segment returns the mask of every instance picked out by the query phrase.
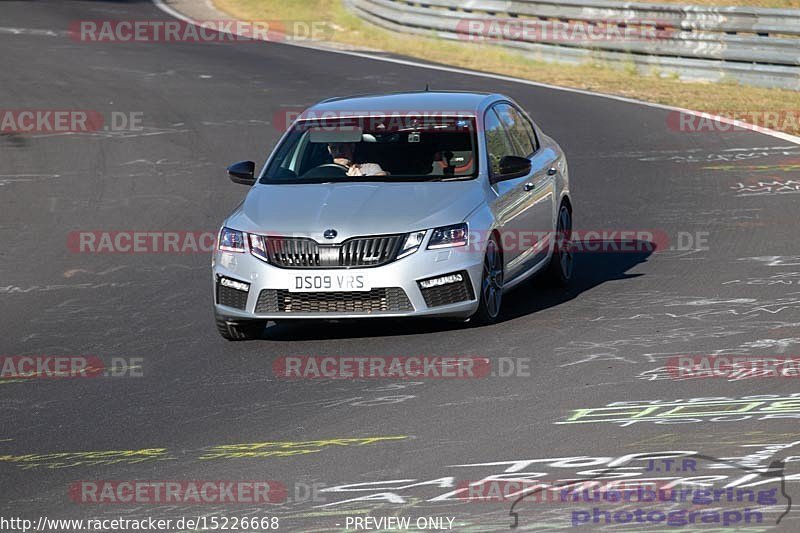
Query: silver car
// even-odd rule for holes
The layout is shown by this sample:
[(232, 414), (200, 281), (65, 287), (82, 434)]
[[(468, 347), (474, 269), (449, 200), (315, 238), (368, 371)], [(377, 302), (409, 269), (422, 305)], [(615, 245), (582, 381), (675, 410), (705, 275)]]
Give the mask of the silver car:
[(541, 270), (556, 284), (567, 285), (573, 273), (573, 256), (568, 243), (572, 233), (572, 210), (566, 157), (557, 143), (545, 134), (512, 99), (498, 94), (429, 91), (328, 99), (308, 109), (287, 129), (258, 176), (251, 161), (234, 164), (227, 170), (232, 181), (252, 187), (246, 197), (222, 225), (212, 263), (216, 320), (220, 334), (229, 341), (259, 338), (268, 320), (382, 317), (453, 317), (487, 325), (499, 317), (503, 294)]

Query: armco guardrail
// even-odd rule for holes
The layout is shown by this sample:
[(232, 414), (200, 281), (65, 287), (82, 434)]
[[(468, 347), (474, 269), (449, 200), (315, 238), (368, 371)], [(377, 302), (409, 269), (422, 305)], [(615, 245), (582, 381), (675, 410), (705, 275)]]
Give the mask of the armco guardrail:
[(683, 79), (717, 81), (732, 80), (751, 85), (800, 90), (800, 10), (790, 10), (735, 7), (710, 7), (631, 3), (605, 0), (421, 0), (417, 3), (395, 0), (346, 0), (347, 5), (361, 17), (375, 24), (391, 30), (473, 42), (483, 42), (514, 48), (538, 60), (575, 63), (600, 62), (622, 65), (634, 64), (642, 72), (656, 71), (665, 75), (676, 74)]

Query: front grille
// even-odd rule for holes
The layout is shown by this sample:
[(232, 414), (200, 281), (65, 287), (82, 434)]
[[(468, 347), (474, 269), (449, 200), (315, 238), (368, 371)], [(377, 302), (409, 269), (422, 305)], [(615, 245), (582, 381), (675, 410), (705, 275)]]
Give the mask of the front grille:
[(455, 273), (462, 275), (462, 281), (458, 282), (454, 282), (428, 288), (419, 288), (428, 307), (434, 307), (466, 301), (474, 299), (474, 294), (468, 273), (465, 271)]
[(387, 263), (395, 258), (402, 244), (401, 235), (385, 236), (349, 239), (341, 245), (339, 252), (339, 266), (375, 266)]
[(243, 310), (246, 308), (248, 292), (246, 292), (223, 286), (218, 281), (216, 288), (217, 303), (221, 305)]
[(351, 238), (338, 245), (332, 245), (320, 244), (311, 239), (305, 238), (281, 237), (267, 237), (267, 251), (270, 264), (284, 268), (330, 268), (369, 267), (378, 266), (391, 262), (397, 257), (404, 235), (385, 235), (381, 236)]
[(413, 307), (403, 289), (398, 287), (391, 288), (379, 288), (368, 291), (338, 292), (318, 292), (294, 293), (284, 289), (266, 289), (261, 291), (256, 306), (256, 313), (360, 313), (367, 314), (371, 313), (413, 311)]
[(319, 247), (318, 243), (311, 239), (293, 238), (267, 237), (266, 242), (267, 250), (270, 263), (276, 266), (291, 268), (312, 268), (322, 266), (321, 261)]

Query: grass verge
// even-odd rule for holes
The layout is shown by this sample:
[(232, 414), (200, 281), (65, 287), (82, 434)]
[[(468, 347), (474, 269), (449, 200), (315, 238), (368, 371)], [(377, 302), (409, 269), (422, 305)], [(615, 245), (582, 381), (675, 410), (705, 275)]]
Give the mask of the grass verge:
[(537, 62), (515, 52), (487, 44), (461, 43), (438, 38), (401, 35), (375, 27), (345, 9), (340, 0), (213, 0), (217, 7), (230, 15), (244, 20), (325, 21), (330, 29), (324, 37), (330, 41), (367, 47), (407, 56), (474, 70), (497, 73), (560, 86), (583, 89), (728, 116), (800, 136), (800, 92), (778, 89), (765, 89), (730, 83), (704, 83), (680, 81), (674, 78), (659, 76), (657, 72), (644, 76), (636, 73), (633, 66), (620, 70), (590, 64), (575, 66)]

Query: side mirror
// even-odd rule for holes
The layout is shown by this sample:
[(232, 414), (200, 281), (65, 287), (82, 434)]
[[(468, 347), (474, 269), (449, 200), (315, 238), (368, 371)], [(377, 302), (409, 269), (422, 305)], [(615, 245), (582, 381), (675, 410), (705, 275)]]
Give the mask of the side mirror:
[(499, 163), (501, 178), (504, 179), (519, 177), (526, 175), (531, 172), (532, 164), (528, 158), (510, 155), (502, 158)]
[(234, 164), (228, 167), (227, 171), (230, 178), (234, 183), (252, 186), (255, 182), (255, 163), (252, 161), (242, 161)]

